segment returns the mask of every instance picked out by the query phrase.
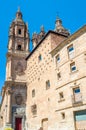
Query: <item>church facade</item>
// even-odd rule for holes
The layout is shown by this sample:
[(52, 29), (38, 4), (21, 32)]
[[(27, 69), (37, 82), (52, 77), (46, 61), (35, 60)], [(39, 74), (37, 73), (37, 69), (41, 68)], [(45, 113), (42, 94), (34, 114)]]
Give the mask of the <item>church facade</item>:
[(39, 34), (34, 33), (32, 37), (33, 49), (30, 53), (29, 47), (30, 45), (30, 37), (27, 24), (23, 21), (22, 14), (19, 9), (16, 14), (16, 18), (12, 23), (9, 30), (9, 37), (7, 57), (6, 72), (6, 80), (4, 85), (2, 88), (2, 98), (0, 114), (0, 127), (4, 128), (6, 125), (11, 126), (15, 130), (70, 130), (79, 130), (86, 129), (86, 92), (85, 88), (86, 78), (86, 26), (84, 26), (78, 30), (78, 31), (71, 35), (70, 34), (67, 29), (63, 28), (62, 22), (58, 17), (56, 20), (55, 30), (50, 30), (46, 33), (43, 26), (42, 26)]

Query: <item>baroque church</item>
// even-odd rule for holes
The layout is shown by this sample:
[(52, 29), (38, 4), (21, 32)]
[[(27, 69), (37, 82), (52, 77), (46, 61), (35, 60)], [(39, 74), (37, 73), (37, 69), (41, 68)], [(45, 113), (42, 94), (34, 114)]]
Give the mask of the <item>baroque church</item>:
[(73, 34), (71, 36), (68, 30), (63, 27), (61, 19), (57, 17), (55, 24), (55, 30), (50, 30), (46, 33), (43, 26), (41, 28), (40, 33), (34, 33), (31, 40), (33, 44), (33, 49), (30, 53), (30, 35), (28, 29), (28, 25), (23, 21), (23, 17), (21, 12), (19, 9), (16, 14), (16, 18), (11, 24), (9, 29), (8, 50), (6, 57), (7, 58), (6, 65), (6, 79), (3, 87), (2, 88), (2, 97), (0, 113), (0, 130), (4, 130), (5, 127), (11, 127), (15, 130), (73, 130), (86, 130), (86, 91), (85, 87), (86, 81), (86, 25), (85, 25)]

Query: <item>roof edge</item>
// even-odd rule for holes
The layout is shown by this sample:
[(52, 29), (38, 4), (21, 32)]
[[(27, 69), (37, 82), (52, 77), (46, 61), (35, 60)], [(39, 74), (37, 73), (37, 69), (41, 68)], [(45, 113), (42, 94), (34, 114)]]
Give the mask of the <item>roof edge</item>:
[(67, 36), (57, 32), (51, 30), (50, 29), (42, 39), (32, 51), (26, 58), (27, 61), (28, 59), (34, 52), (44, 40), (50, 33), (55, 33), (53, 34), (59, 35), (64, 37), (68, 37)]
[[(84, 25), (79, 29), (71, 35), (66, 39), (65, 40), (61, 42), (62, 43), (60, 44), (65, 43), (67, 42), (67, 43), (72, 41), (76, 39), (77, 37), (82, 35), (86, 30), (86, 24)], [(51, 53), (52, 54), (56, 49), (57, 51), (57, 48), (61, 45), (59, 45), (49, 53)]]

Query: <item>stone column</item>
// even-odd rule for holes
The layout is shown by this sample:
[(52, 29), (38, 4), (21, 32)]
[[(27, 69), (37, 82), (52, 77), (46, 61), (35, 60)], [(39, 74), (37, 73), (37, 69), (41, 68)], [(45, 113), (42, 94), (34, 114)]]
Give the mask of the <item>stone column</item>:
[(7, 112), (7, 123), (10, 124), (11, 124), (11, 118), (12, 114), (11, 101), (11, 89), (8, 88), (8, 99)]
[(26, 51), (29, 51), (28, 39), (27, 41), (26, 39)]
[(12, 70), (11, 66), (12, 62), (11, 63), (11, 58), (12, 57), (8, 56), (7, 59), (6, 72), (6, 80), (11, 80), (11, 70), (12, 72), (11, 68)]
[(10, 56), (9, 63), (9, 78), (11, 79), (12, 78), (11, 74), (12, 70), (12, 64), (11, 66), (12, 62), (11, 58)]

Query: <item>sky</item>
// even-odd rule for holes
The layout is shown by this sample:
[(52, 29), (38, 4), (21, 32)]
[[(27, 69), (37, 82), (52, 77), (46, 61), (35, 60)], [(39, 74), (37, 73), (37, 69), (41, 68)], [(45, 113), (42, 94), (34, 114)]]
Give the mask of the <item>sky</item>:
[(18, 9), (19, 6), (21, 11), (22, 12), (24, 21), (28, 23), (29, 30), (30, 34), (30, 37), (32, 37), (32, 33), (35, 32), (39, 33), (40, 32), (40, 28), (43, 24), (46, 32), (49, 30), (54, 30), (55, 26), (55, 21), (57, 16), (59, 16), (63, 22), (63, 26), (71, 32), (71, 34), (72, 34), (84, 25), (86, 24), (86, 0), (0, 0), (0, 92), (3, 85), (4, 85), (6, 69), (6, 57), (8, 41), (8, 35), (9, 29), (11, 22), (15, 19), (15, 15)]

